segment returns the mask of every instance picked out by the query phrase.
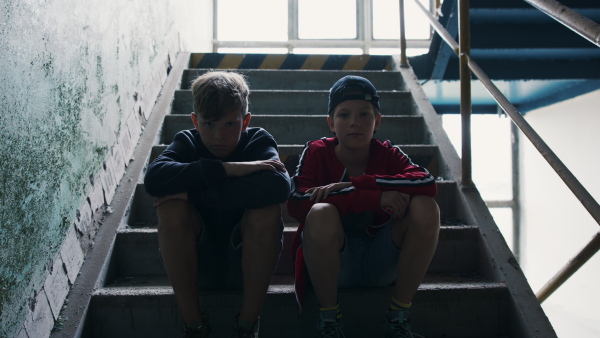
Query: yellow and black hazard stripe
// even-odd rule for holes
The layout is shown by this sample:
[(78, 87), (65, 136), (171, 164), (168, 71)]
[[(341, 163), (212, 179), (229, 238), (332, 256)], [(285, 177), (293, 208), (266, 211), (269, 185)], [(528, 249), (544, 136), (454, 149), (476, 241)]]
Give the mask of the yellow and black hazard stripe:
[(394, 62), (392, 56), (382, 55), (319, 55), (297, 54), (232, 54), (210, 53), (192, 53), (190, 60), (190, 68), (231, 69), (279, 69), (294, 70), (298, 69), (307, 70), (391, 70), (394, 66)]

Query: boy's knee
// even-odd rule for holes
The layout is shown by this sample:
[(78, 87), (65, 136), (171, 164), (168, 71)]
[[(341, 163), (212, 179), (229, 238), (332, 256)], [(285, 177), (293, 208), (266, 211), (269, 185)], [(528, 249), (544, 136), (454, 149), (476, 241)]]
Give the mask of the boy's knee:
[(440, 225), (440, 213), (439, 208), (436, 202), (432, 197), (421, 195), (411, 196), (410, 207), (410, 213), (413, 219), (420, 223), (420, 227), (424, 230), (429, 230), (437, 233), (439, 229)]
[(421, 195), (416, 195), (411, 197), (410, 204), (410, 211), (421, 216), (430, 216), (428, 218), (439, 219), (439, 208), (437, 202), (432, 197)]
[(339, 211), (334, 205), (326, 203), (318, 203), (313, 205), (311, 209), (307, 215), (304, 230), (304, 236), (305, 240), (316, 240), (329, 241), (340, 236), (339, 232), (342, 231), (341, 227)]
[(199, 221), (195, 207), (183, 200), (179, 199), (173, 199), (164, 202), (155, 208), (157, 213), (159, 230), (164, 228), (175, 229), (184, 228), (190, 226), (192, 226)]
[(183, 200), (179, 199), (173, 199), (165, 201), (155, 208), (159, 219), (159, 222), (164, 221), (172, 221), (182, 219), (182, 220), (188, 217), (191, 211), (194, 207), (187, 202)]
[(253, 209), (246, 209), (244, 213), (244, 217), (243, 222), (245, 228), (254, 230), (255, 231), (264, 231), (268, 232), (273, 231), (279, 231), (281, 223), (281, 208), (279, 204), (275, 204), (263, 208)]

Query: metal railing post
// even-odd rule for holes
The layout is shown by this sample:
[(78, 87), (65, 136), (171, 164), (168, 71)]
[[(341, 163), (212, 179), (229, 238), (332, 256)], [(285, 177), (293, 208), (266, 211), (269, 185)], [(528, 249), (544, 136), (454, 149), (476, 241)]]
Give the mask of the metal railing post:
[[(413, 0), (427, 16), (434, 28), (447, 44), (451, 46), (460, 58), (461, 64), (461, 91), (463, 87), (463, 59), (466, 60), (471, 71), (480, 81), (500, 106), (511, 118), (513, 122), (531, 142), (533, 146), (537, 149), (598, 224), (600, 225), (600, 205), (571, 172), (529, 124), (522, 115), (494, 84), (481, 68), (470, 57), (463, 46), (463, 42), (468, 46), (468, 35), (464, 36), (465, 30), (465, 15), (468, 15), (468, 0), (459, 1), (459, 19), (460, 47), (432, 15), (425, 10), (418, 0)], [(551, 279), (538, 293), (537, 299), (541, 302), (549, 296), (596, 253), (600, 250), (600, 233), (597, 233), (588, 244)], [(593, 33), (587, 34), (587, 39), (593, 42), (600, 40), (600, 25), (582, 19), (578, 22), (576, 30)], [(470, 158), (468, 167), (463, 154), (463, 186), (466, 178), (470, 179)], [(470, 145), (470, 135), (465, 135), (465, 131), (470, 130), (470, 121), (463, 123), (463, 152), (465, 148), (464, 141), (467, 137)], [(570, 28), (570, 24), (564, 22), (559, 10), (553, 10), (551, 16)], [(553, 0), (524, 0), (530, 4), (557, 3)], [(468, 109), (463, 109), (463, 99), (461, 94), (461, 116), (465, 112), (470, 116), (470, 104)], [(468, 93), (470, 99), (470, 78), (469, 80)], [(469, 169), (469, 175), (465, 174), (464, 168)]]
[(459, 47), (460, 69), (460, 83), (461, 93), (460, 106), (462, 133), (462, 150), (461, 154), (462, 162), (462, 186), (467, 187), (473, 186), (472, 175), (471, 131), (471, 112), (472, 108), (471, 95), (471, 72), (468, 65), (470, 50), (470, 27), (469, 0), (459, 0)]
[(513, 204), (512, 203), (513, 238), (512, 243), (514, 256), (519, 262), (521, 249), (520, 245), (521, 229), (521, 209), (520, 186), (520, 159), (519, 161), (520, 143), (519, 128), (512, 120), (510, 123), (511, 142), (512, 168), (512, 196)]

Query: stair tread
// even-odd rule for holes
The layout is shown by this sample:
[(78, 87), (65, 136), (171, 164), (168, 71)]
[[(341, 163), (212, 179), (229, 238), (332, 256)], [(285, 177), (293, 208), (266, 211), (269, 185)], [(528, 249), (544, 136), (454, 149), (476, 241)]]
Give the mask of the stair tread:
[[(138, 226), (123, 224), (117, 231), (117, 233), (127, 234), (136, 233), (157, 233), (158, 224), (146, 224)], [(474, 229), (478, 228), (477, 225), (469, 225), (460, 223), (442, 222), (441, 227), (443, 229)], [(286, 222), (284, 226), (284, 232), (295, 232), (300, 222)]]
[[(135, 293), (146, 294), (163, 293), (167, 290), (172, 290), (167, 276), (147, 275), (129, 276), (120, 278), (95, 291), (94, 295), (121, 294), (131, 294)], [(476, 273), (467, 274), (463, 273), (428, 273), (421, 284), (418, 290), (436, 290), (470, 288), (468, 289), (489, 288), (502, 288), (506, 287), (506, 283), (486, 280)], [(269, 293), (293, 292), (294, 281), (293, 276), (288, 276), (274, 275), (269, 288)], [(232, 290), (214, 290), (214, 292), (232, 292), (237, 293), (240, 291)], [(378, 288), (348, 288), (351, 289), (380, 289)], [(204, 292), (213, 292), (211, 291), (201, 291)]]

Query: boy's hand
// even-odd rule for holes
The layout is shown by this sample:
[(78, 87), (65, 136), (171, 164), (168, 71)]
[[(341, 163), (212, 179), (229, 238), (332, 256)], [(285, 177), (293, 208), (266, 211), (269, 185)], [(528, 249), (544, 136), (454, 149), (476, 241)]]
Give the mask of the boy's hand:
[(188, 201), (188, 194), (187, 192), (183, 192), (177, 194), (164, 196), (156, 198), (153, 205), (155, 207), (157, 207), (164, 203), (164, 202), (175, 199), (180, 199), (186, 201)]
[(275, 160), (258, 160), (260, 161), (242, 162), (224, 162), (223, 165), (228, 177), (240, 177), (249, 175), (263, 170), (278, 171), (286, 171), (284, 164), (279, 161)]
[(380, 203), (381, 207), (392, 214), (393, 218), (399, 218), (403, 216), (409, 204), (410, 200), (410, 195), (401, 192), (395, 191), (382, 191), (381, 196), (381, 201)]
[(339, 183), (334, 183), (327, 185), (318, 187), (314, 187), (307, 190), (307, 192), (312, 192), (310, 199), (312, 202), (317, 203), (324, 199), (328, 197), (328, 195), (332, 192), (338, 191), (352, 186), (352, 182), (337, 182)]

